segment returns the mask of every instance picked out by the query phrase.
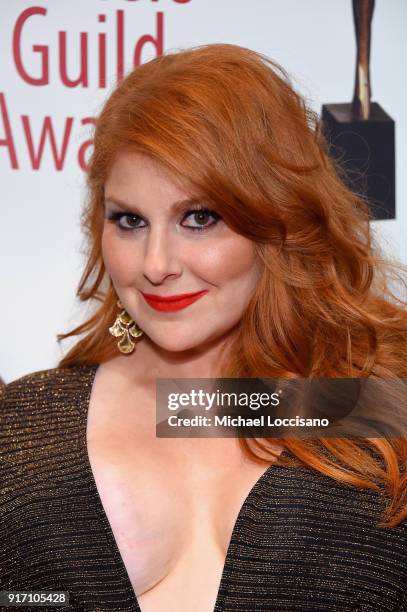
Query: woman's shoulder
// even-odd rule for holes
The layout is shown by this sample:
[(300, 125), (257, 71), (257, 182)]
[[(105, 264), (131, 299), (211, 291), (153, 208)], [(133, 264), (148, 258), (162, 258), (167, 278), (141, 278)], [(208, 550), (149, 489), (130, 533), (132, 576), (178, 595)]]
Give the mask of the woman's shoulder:
[(91, 391), (94, 373), (97, 366), (72, 366), (68, 368), (58, 367), (29, 373), (14, 380), (5, 385), (0, 401), (0, 411), (1, 431), (0, 450), (3, 457), (3, 466), (11, 468), (16, 465), (30, 465), (33, 459), (42, 453), (49, 452), (52, 445), (59, 449), (62, 442), (65, 448), (71, 438), (75, 438), (77, 428), (86, 409), (88, 397)]
[(7, 383), (3, 383), (3, 390), (7, 391), (27, 387), (33, 385), (37, 385), (41, 386), (57, 384), (63, 381), (75, 380), (82, 378), (98, 367), (96, 364), (79, 364), (75, 365), (60, 367), (55, 367), (47, 369), (33, 371), (15, 379)]
[(92, 375), (97, 367), (96, 365), (76, 365), (68, 367), (57, 367), (31, 372), (3, 385), (0, 391), (0, 400), (2, 417), (6, 418), (7, 414), (13, 413), (15, 417), (28, 411), (34, 411), (37, 406), (42, 410), (59, 399), (68, 399), (74, 395), (87, 390), (92, 380)]

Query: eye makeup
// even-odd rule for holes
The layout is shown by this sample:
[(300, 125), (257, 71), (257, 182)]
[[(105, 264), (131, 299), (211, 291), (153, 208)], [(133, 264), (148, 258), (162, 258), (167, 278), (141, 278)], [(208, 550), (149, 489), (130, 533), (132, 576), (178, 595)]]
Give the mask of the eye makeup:
[[(195, 216), (195, 221), (198, 218), (212, 217), (213, 221), (209, 224), (192, 226), (190, 225), (185, 225), (181, 226), (193, 231), (207, 231), (215, 226), (221, 218), (216, 212), (200, 204), (189, 206), (189, 209), (183, 214), (182, 221), (192, 216)], [(117, 225), (122, 230), (127, 231), (144, 228), (147, 225), (140, 225), (140, 221), (144, 220), (142, 217), (134, 213), (119, 211), (112, 211), (105, 217), (110, 221)]]

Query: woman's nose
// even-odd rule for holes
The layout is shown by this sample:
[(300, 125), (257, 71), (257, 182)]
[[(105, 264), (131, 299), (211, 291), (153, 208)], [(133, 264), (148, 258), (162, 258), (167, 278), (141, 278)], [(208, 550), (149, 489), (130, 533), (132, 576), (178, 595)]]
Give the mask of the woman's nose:
[(168, 275), (179, 275), (181, 271), (180, 261), (179, 257), (180, 253), (180, 246), (174, 237), (169, 235), (168, 231), (163, 228), (161, 229), (157, 228), (150, 230), (146, 239), (144, 255), (143, 268), (144, 276), (154, 284), (160, 284)]

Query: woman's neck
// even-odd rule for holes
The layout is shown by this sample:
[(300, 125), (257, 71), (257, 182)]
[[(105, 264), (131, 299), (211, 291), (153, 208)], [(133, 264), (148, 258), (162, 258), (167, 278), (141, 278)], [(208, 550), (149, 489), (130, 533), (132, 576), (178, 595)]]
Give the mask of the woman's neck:
[(138, 342), (134, 351), (131, 355), (118, 356), (118, 364), (131, 378), (155, 381), (156, 378), (213, 378), (219, 375), (221, 365), (237, 336), (237, 327), (226, 335), (198, 347), (182, 351), (169, 351), (159, 346), (146, 337)]

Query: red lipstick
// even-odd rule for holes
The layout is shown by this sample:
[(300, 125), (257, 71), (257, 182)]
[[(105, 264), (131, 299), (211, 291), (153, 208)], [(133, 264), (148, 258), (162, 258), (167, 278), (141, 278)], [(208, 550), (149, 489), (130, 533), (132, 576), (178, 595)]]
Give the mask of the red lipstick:
[(176, 311), (185, 308), (207, 293), (207, 289), (199, 292), (186, 294), (181, 294), (169, 296), (159, 296), (161, 295), (148, 294), (141, 292), (149, 305), (153, 308), (159, 311)]

